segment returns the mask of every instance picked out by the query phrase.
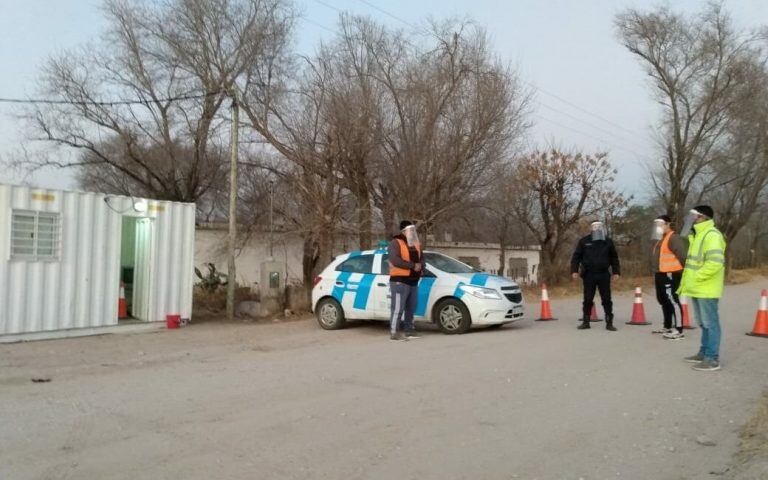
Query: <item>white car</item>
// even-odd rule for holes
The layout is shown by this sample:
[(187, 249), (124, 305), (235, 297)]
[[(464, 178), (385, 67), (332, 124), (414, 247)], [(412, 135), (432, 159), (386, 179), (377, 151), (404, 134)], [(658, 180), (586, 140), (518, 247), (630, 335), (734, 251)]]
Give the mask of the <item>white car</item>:
[[(473, 326), (498, 326), (520, 320), (524, 314), (523, 296), (520, 287), (509, 279), (480, 272), (457, 260), (436, 252), (424, 251), (426, 267), (419, 283), (417, 308), (415, 314), (415, 322), (433, 322), (446, 334), (464, 333)], [(390, 317), (390, 299), (388, 254), (385, 249), (353, 252), (338, 256), (315, 279), (312, 295), (312, 307), (321, 327), (325, 329), (343, 328), (348, 320), (377, 320), (388, 321)]]

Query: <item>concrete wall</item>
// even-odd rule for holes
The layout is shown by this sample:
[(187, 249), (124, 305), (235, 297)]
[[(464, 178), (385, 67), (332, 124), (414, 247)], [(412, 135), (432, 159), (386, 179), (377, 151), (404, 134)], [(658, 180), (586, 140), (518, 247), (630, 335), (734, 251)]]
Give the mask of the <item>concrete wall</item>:
[[(269, 239), (268, 234), (253, 234), (244, 239), (236, 257), (237, 281), (239, 285), (255, 288), (261, 276), (260, 265), (269, 257)], [(226, 230), (203, 229), (198, 228), (196, 236), (195, 255), (195, 265), (203, 272), (208, 271), (202, 267), (208, 263), (213, 263), (219, 271), (226, 272), (228, 263), (227, 250), (228, 239)], [(300, 283), (302, 278), (302, 240), (296, 235), (275, 234), (273, 251), (274, 261), (285, 264), (286, 278), (286, 284), (293, 284)]]
[[(236, 257), (237, 279), (240, 285), (254, 288), (260, 277), (260, 264), (269, 256), (269, 238), (267, 233), (258, 233), (249, 235)], [(227, 272), (227, 232), (223, 230), (198, 228), (196, 235), (195, 256), (195, 263), (203, 272), (205, 263), (214, 263), (219, 271)], [(433, 243), (428, 248), (456, 258), (465, 257), (474, 257), (478, 259), (480, 269), (494, 274), (498, 273), (500, 249), (498, 244), (449, 242), (451, 243)], [(287, 285), (300, 283), (302, 278), (302, 241), (298, 235), (286, 234), (274, 234), (274, 260), (285, 265)], [(540, 253), (537, 246), (525, 248), (508, 248), (506, 253), (507, 265), (505, 276), (509, 276), (512, 272), (509, 267), (511, 258), (524, 259), (527, 266), (524, 273), (518, 267), (515, 281), (524, 284), (537, 283)], [(339, 244), (336, 254), (355, 249), (354, 245), (346, 246)]]

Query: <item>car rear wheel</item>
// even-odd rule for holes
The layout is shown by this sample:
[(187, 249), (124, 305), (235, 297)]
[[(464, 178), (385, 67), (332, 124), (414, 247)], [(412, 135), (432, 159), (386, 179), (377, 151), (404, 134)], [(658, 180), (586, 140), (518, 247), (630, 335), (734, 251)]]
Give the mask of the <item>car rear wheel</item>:
[(453, 298), (442, 300), (435, 308), (435, 314), (436, 322), (440, 330), (446, 334), (461, 334), (467, 332), (471, 325), (471, 318), (469, 312), (464, 304), (460, 300)]
[(318, 303), (316, 310), (316, 316), (319, 324), (323, 329), (330, 330), (340, 329), (346, 326), (346, 322), (343, 310), (340, 304), (334, 298), (325, 298)]

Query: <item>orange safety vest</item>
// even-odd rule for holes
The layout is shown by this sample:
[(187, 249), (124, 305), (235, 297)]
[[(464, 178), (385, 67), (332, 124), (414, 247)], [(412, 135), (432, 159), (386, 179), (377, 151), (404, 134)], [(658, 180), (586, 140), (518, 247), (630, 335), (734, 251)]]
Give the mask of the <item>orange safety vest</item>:
[(674, 232), (670, 231), (665, 236), (661, 242), (659, 261), (659, 271), (663, 273), (677, 272), (683, 270), (683, 266), (669, 247), (669, 239)]
[[(409, 277), (412, 270), (396, 267), (389, 261), (389, 271), (390, 277)], [(400, 248), (401, 256), (405, 261), (411, 262), (410, 252), (406, 242), (401, 239), (397, 238)], [(417, 244), (415, 248), (421, 258), (421, 246)]]

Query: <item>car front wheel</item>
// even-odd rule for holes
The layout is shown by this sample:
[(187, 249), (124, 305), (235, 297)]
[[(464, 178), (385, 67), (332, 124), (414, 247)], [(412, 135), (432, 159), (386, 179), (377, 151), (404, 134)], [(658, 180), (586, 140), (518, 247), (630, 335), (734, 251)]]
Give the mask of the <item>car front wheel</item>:
[(460, 300), (453, 298), (449, 298), (439, 303), (435, 310), (435, 314), (436, 322), (441, 331), (446, 334), (461, 334), (467, 332), (471, 325), (471, 320), (469, 312), (464, 304)]
[(340, 304), (333, 298), (325, 298), (318, 303), (316, 310), (316, 316), (319, 324), (323, 329), (332, 330), (343, 328), (346, 324), (343, 310)]

